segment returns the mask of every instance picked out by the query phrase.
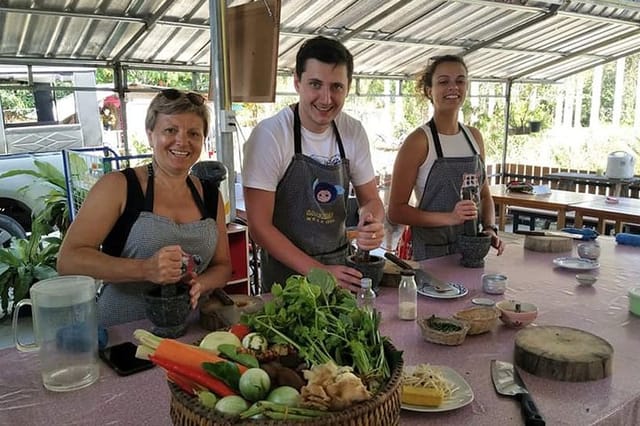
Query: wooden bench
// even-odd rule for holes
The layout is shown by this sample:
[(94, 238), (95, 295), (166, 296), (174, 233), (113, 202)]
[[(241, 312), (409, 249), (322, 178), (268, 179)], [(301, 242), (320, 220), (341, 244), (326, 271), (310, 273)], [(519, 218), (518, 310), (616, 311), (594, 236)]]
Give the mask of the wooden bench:
[[(545, 224), (541, 229), (549, 229), (550, 224), (557, 221), (557, 213), (553, 211), (520, 207), (509, 207), (509, 212), (512, 217), (512, 225), (514, 231), (518, 229), (520, 225), (527, 225), (531, 231), (536, 230), (536, 220), (544, 220)], [(583, 217), (583, 226), (591, 228), (597, 228), (599, 222), (597, 217)], [(566, 227), (574, 226), (575, 216), (575, 212), (570, 211), (566, 213)], [(605, 220), (605, 232), (608, 236), (615, 227), (615, 221), (611, 220)], [(629, 233), (638, 227), (627, 223), (625, 227)]]

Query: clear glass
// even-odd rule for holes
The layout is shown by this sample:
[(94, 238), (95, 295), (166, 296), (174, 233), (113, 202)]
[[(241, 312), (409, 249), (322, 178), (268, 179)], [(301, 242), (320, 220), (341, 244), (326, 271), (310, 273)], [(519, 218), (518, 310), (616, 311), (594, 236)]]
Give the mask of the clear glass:
[(406, 274), (402, 273), (398, 289), (398, 315), (401, 320), (415, 320), (417, 317), (417, 287), (414, 274)]
[(375, 309), (375, 303), (376, 295), (372, 287), (372, 280), (369, 278), (361, 278), (361, 286), (357, 296), (357, 303), (358, 307), (365, 309), (371, 310)]

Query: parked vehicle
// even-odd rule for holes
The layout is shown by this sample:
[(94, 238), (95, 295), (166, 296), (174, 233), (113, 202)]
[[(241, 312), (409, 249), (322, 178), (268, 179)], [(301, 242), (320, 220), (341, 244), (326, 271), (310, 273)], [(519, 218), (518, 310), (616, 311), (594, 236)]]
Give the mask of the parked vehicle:
[[(26, 233), (31, 230), (32, 215), (41, 211), (45, 206), (43, 199), (51, 190), (51, 185), (35, 176), (24, 174), (17, 174), (13, 176), (0, 178), (0, 244), (5, 245), (11, 237), (25, 238)], [(45, 162), (50, 164), (64, 174), (62, 156), (61, 152), (50, 152), (48, 153), (14, 154), (0, 156), (0, 177), (7, 172), (18, 170), (32, 170), (36, 172), (35, 161)]]
[[(64, 174), (63, 169), (62, 149), (102, 146), (102, 128), (96, 91), (75, 91), (75, 87), (95, 87), (95, 71), (89, 68), (51, 67), (34, 67), (1, 65), (0, 73), (0, 175), (16, 170), (37, 170), (36, 161), (50, 164)], [(0, 245), (6, 246), (11, 237), (23, 238), (31, 229), (32, 215), (41, 211), (44, 207), (43, 197), (51, 190), (51, 186), (44, 180), (28, 174), (21, 173), (0, 179)], [(27, 101), (19, 109), (13, 101), (18, 98)]]

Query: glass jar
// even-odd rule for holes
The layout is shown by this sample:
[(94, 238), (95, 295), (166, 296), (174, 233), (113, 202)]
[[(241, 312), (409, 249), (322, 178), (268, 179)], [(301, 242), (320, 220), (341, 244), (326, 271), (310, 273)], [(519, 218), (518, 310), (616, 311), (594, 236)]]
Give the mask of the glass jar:
[(401, 273), (401, 278), (398, 289), (398, 315), (401, 320), (415, 320), (417, 317), (417, 287), (415, 279), (415, 272), (412, 270), (403, 270)]

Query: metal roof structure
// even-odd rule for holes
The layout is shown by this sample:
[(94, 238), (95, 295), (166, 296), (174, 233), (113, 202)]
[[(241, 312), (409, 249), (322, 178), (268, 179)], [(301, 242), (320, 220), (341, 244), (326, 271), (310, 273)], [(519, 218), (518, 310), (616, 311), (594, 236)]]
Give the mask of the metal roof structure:
[[(473, 80), (551, 82), (640, 51), (640, 0), (496, 0), (332, 0), (282, 0), (278, 62), (279, 72), (288, 72), (294, 68), (295, 54), (302, 40), (317, 35), (333, 36), (342, 40), (355, 56), (355, 76), (410, 79), (422, 69), (430, 57), (448, 53), (464, 55)], [(0, 0), (0, 64), (97, 66), (186, 70), (208, 72), (210, 67), (211, 31), (209, 17), (209, 0)], [(227, 6), (231, 7), (248, 1), (227, 0)]]

